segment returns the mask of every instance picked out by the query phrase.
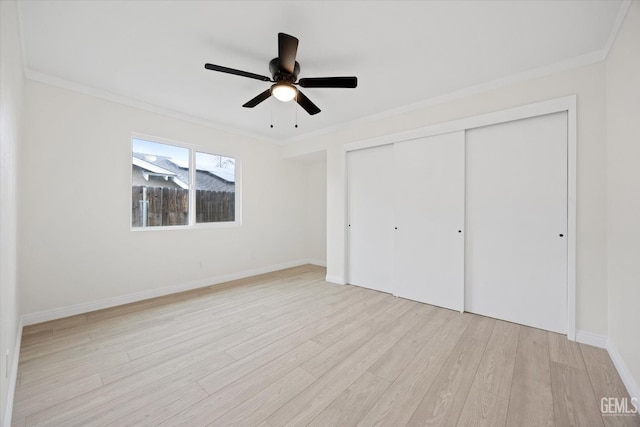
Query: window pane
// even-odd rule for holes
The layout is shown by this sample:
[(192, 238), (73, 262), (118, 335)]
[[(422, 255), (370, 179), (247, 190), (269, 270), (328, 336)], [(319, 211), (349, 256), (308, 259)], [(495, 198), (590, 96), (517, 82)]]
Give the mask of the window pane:
[(184, 225), (188, 225), (189, 189), (189, 150), (186, 148), (137, 139), (133, 139), (132, 158), (132, 227), (150, 227)]
[(195, 180), (196, 190), (196, 223), (235, 221), (235, 159), (218, 155), (196, 152), (196, 176)]

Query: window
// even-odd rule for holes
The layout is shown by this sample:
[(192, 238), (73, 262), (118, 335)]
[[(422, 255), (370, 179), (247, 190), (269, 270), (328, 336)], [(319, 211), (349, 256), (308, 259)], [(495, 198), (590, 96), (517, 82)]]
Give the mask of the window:
[(219, 155), (196, 152), (195, 156), (196, 172), (196, 223), (231, 221), (235, 221), (235, 159)]
[(141, 228), (183, 226), (206, 223), (236, 223), (236, 158), (197, 151), (176, 145), (132, 138), (132, 191), (131, 222), (132, 228)]

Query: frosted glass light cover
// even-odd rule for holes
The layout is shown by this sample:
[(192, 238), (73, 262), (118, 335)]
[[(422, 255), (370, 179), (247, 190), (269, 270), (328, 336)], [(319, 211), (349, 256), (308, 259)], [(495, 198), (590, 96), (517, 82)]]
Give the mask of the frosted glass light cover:
[(292, 86), (287, 84), (277, 84), (272, 87), (272, 95), (277, 99), (283, 102), (287, 102), (293, 100), (297, 93), (296, 89)]

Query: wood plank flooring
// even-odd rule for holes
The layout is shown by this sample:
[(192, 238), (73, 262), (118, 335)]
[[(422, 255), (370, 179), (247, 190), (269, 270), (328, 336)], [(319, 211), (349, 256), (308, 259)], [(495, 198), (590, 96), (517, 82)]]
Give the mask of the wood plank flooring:
[(358, 287), (336, 285), (324, 282), (325, 269), (313, 266), (302, 266), (197, 290), (24, 327), (12, 426), (127, 426), (131, 425), (192, 426), (394, 426), (640, 426), (639, 416), (603, 416), (600, 412), (601, 397), (629, 398), (606, 351), (568, 341), (564, 336), (476, 315), (451, 311)]

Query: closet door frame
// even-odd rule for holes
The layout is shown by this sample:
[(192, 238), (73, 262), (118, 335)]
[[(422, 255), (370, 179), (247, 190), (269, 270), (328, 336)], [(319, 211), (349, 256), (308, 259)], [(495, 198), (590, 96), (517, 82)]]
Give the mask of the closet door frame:
[[(575, 342), (576, 336), (576, 217), (577, 172), (576, 168), (577, 160), (577, 126), (576, 95), (563, 97), (502, 110), (393, 134), (380, 137), (353, 142), (344, 146), (345, 158), (347, 152), (355, 150), (406, 141), (453, 132), (464, 131), (479, 127), (540, 116), (563, 111), (567, 111), (567, 303), (567, 338)], [(349, 240), (345, 239), (345, 255), (349, 253)], [(348, 270), (348, 259), (345, 259), (345, 269)], [(348, 277), (348, 271), (344, 271), (344, 277)], [(348, 217), (348, 210), (344, 213)], [(345, 180), (347, 175), (345, 168)]]

